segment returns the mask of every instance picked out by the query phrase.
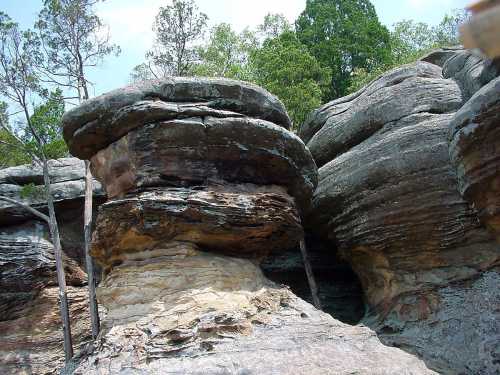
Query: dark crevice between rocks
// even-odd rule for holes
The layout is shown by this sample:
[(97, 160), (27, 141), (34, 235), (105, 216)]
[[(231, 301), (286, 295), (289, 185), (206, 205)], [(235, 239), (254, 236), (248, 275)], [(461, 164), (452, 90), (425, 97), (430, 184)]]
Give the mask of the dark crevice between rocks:
[[(306, 240), (308, 254), (318, 288), (323, 311), (329, 314), (336, 319), (348, 324), (357, 324), (363, 318), (365, 311), (364, 297), (360, 281), (348, 263), (339, 258), (335, 245), (319, 239), (307, 233)], [(262, 262), (261, 267), (266, 277), (277, 283), (287, 285), (299, 297), (312, 304), (312, 299), (301, 255), (299, 245), (287, 251), (271, 254)]]

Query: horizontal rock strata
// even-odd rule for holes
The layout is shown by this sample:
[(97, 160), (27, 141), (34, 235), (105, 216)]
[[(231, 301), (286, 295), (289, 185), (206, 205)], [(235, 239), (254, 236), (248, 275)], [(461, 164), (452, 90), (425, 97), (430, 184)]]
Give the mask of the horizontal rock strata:
[[(0, 200), (0, 374), (57, 374), (64, 363), (63, 341), (56, 273), (54, 250), (47, 225), (22, 208)], [(90, 326), (88, 312), (88, 305), (83, 247), (83, 222), (84, 164), (81, 160), (69, 158), (48, 161), (63, 252), (63, 261), (68, 289), (74, 349), (79, 350), (90, 338)], [(0, 195), (4, 195), (46, 212), (46, 203), (41, 168), (35, 165), (24, 165), (0, 170)], [(96, 182), (94, 191), (96, 203), (102, 201), (103, 194), (100, 184)], [(23, 193), (27, 184), (31, 184), (26, 197)]]
[[(477, 373), (486, 369), (495, 372), (494, 349), (488, 347), (495, 334), (485, 328), (481, 337), (467, 330), (470, 324), (480, 325), (484, 315), (473, 309), (456, 311), (456, 317), (463, 313), (463, 321), (451, 321), (444, 317), (449, 310), (447, 288), (477, 278), (482, 279), (484, 273), (494, 269), (500, 258), (499, 246), (481, 224), (474, 208), (465, 201), (458, 190), (456, 171), (449, 160), (448, 135), (450, 124), (466, 96), (458, 78), (444, 79), (439, 66), (420, 61), (390, 71), (356, 93), (329, 103), (312, 113), (300, 133), (319, 165), (319, 183), (313, 197), (312, 211), (306, 221), (307, 226), (336, 243), (342, 256), (348, 260), (360, 279), (370, 309), (365, 322), (376, 329), (385, 341), (422, 356), (430, 366), (445, 373)], [(469, 293), (459, 287), (454, 289), (456, 304)], [(462, 338), (448, 333), (457, 330)], [(464, 345), (460, 342), (474, 342), (476, 345)], [(493, 299), (497, 295), (487, 290)], [(485, 358), (481, 364), (476, 358)]]
[[(81, 356), (75, 374), (152, 373), (280, 373), (353, 373), (432, 373), (417, 359), (396, 349), (384, 347), (369, 329), (346, 327), (297, 298), (286, 288), (277, 286), (265, 278), (259, 267), (260, 260), (271, 251), (284, 251), (296, 245), (303, 235), (299, 212), (306, 212), (317, 181), (316, 165), (301, 139), (286, 130), (290, 121), (281, 103), (262, 89), (235, 81), (175, 78), (159, 82), (148, 82), (109, 93), (74, 109), (65, 116), (65, 136), (74, 155), (91, 158), (93, 173), (103, 184), (111, 199), (99, 209), (91, 252), (105, 271), (98, 293), (98, 300), (108, 311), (94, 351)], [(155, 103), (143, 103), (155, 96)]]
[(450, 154), (451, 160), (457, 171), (459, 187), (460, 192), (470, 204), (474, 206), (483, 222), (498, 239), (500, 235), (500, 119), (500, 78), (496, 78), (477, 92), (456, 114), (453, 118), (450, 125)]
[(292, 125), (281, 102), (260, 87), (242, 82), (232, 80), (212, 78), (173, 77), (159, 81), (148, 81), (112, 91), (106, 94), (91, 99), (67, 112), (63, 117), (64, 135), (72, 155), (86, 159), (134, 129), (148, 123), (177, 119), (208, 116), (219, 117), (246, 116), (270, 121), (287, 129)]

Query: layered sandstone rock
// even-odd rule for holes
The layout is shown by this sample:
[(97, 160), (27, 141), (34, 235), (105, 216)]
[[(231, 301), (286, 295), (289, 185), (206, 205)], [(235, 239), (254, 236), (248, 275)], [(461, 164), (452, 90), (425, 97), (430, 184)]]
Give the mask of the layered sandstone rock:
[[(474, 71), (471, 67), (456, 71), (468, 72), (461, 76), (454, 74), (452, 79), (444, 79), (440, 66), (421, 61), (390, 71), (356, 93), (329, 103), (312, 113), (300, 131), (319, 166), (319, 183), (313, 198), (312, 211), (305, 223), (312, 229), (335, 242), (344, 258), (348, 260), (359, 277), (370, 309), (364, 321), (377, 330), (384, 341), (422, 356), (428, 365), (445, 373), (491, 373), (499, 370), (495, 346), (490, 343), (498, 340), (498, 306), (500, 302), (497, 291), (491, 289), (498, 277), (497, 268), (500, 258), (499, 246), (479, 221), (475, 209), (464, 200), (458, 190), (456, 171), (450, 162), (448, 148), (448, 134), (451, 121), (475, 86), (469, 83)], [(474, 294), (475, 306), (465, 302)], [(448, 59), (443, 64), (451, 69), (452, 62)], [(462, 56), (459, 50), (451, 56)]]
[[(53, 374), (58, 372), (64, 361), (62, 326), (60, 315), (54, 251), (47, 225), (33, 217), (30, 213), (10, 203), (0, 201), (0, 374)], [(90, 326), (88, 312), (88, 305), (83, 247), (83, 219), (84, 165), (82, 161), (72, 158), (49, 161), (49, 168), (53, 185), (53, 191), (63, 250), (63, 261), (66, 274), (73, 341), (76, 350), (80, 349), (90, 338)], [(0, 170), (0, 194), (20, 201), (46, 212), (46, 202), (44, 198), (42, 169), (32, 164)], [(104, 194), (96, 181), (95, 190), (96, 204)], [(23, 185), (33, 184), (28, 191), (29, 195), (24, 195)]]
[(75, 374), (159, 373), (273, 373), (282, 374), (315, 373), (418, 374), (431, 373), (419, 360), (399, 350), (383, 347), (370, 329), (344, 325), (299, 299), (283, 286), (278, 286), (265, 278), (259, 266), (259, 261), (270, 252), (294, 246), (303, 236), (299, 211), (306, 211), (317, 180), (315, 164), (309, 152), (299, 138), (286, 130), (290, 122), (279, 100), (257, 87), (230, 80), (172, 78), (162, 82), (149, 82), (119, 90), (91, 100), (64, 116), (65, 136), (71, 150), (78, 156), (91, 158), (93, 171), (108, 192), (110, 200), (100, 207), (91, 252), (105, 270), (97, 298), (108, 313), (94, 351), (81, 357)]
[(500, 243), (500, 128), (500, 78), (496, 78), (478, 91), (474, 95), (456, 114), (451, 121), (450, 132), (450, 154), (452, 162), (457, 170), (459, 189), (464, 198), (477, 210), (479, 216), (483, 222), (492, 232)]

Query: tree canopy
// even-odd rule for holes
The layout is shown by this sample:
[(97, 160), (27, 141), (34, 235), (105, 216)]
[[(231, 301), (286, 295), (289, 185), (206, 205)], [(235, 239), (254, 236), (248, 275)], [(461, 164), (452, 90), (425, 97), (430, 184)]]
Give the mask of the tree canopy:
[(327, 101), (347, 94), (350, 85), (351, 75), (355, 69), (360, 68), (370, 71), (388, 62), (390, 58), (390, 35), (388, 29), (379, 22), (374, 6), (367, 0), (307, 0), (305, 9), (296, 21), (296, 29), (299, 40), (305, 45), (322, 66), (330, 68), (331, 72), (331, 86), (324, 92), (323, 99)]
[(255, 83), (263, 87), (281, 99), (287, 108), (295, 129), (300, 126), (309, 112), (321, 105), (322, 87), (328, 86), (330, 79), (330, 72), (328, 68), (322, 67), (314, 57), (308, 51), (307, 47), (300, 43), (294, 31), (285, 31), (276, 37), (265, 40), (261, 48), (255, 50), (251, 55), (250, 59)]

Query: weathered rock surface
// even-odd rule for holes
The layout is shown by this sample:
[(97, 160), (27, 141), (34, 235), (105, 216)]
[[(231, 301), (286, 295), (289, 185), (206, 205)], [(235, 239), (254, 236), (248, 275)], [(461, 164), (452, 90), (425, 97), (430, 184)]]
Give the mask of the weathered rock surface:
[[(485, 290), (483, 299), (491, 301), (476, 308), (454, 308), (471, 294), (462, 286), (469, 280), (482, 280), (486, 272), (493, 272), (500, 259), (500, 248), (479, 221), (475, 210), (462, 197), (457, 188), (456, 172), (449, 159), (448, 136), (450, 122), (461, 105), (463, 92), (455, 80), (442, 78), (440, 67), (424, 62), (417, 63), (392, 70), (351, 96), (327, 104), (311, 114), (301, 133), (320, 167), (318, 187), (314, 194), (311, 214), (305, 224), (336, 243), (342, 256), (348, 260), (360, 279), (370, 310), (364, 321), (377, 330), (384, 341), (419, 355), (433, 368), (446, 373), (494, 373), (498, 367), (496, 348), (488, 344), (498, 337), (499, 323), (489, 318), (487, 325), (482, 323), (485, 316), (492, 316), (491, 307), (500, 305), (498, 295), (491, 290)], [(470, 331), (470, 326), (482, 326), (480, 335)], [(450, 287), (457, 298), (450, 298)], [(454, 316), (456, 320), (448, 319), (447, 314)]]
[(411, 115), (422, 113), (436, 114), (453, 112), (459, 108), (462, 102), (460, 88), (451, 80), (444, 80), (441, 74), (441, 70), (438, 66), (424, 62), (418, 62), (411, 65), (407, 65), (393, 70), (382, 76), (364, 88), (347, 97), (341, 98), (326, 104), (311, 114), (300, 130), (300, 136), (307, 144), (318, 166), (322, 166), (340, 154), (347, 151), (383, 128), (386, 124), (397, 121)]
[(451, 121), (450, 130), (450, 154), (451, 160), (457, 171), (459, 190), (464, 197), (477, 211), (482, 222), (500, 239), (500, 109), (500, 78), (496, 78), (477, 92), (456, 114)]
[(122, 88), (91, 99), (67, 112), (63, 118), (64, 136), (72, 154), (83, 159), (88, 159), (98, 151), (106, 147), (132, 130), (145, 124), (184, 118), (212, 116), (221, 117), (246, 116), (270, 121), (287, 129), (290, 128), (291, 122), (282, 103), (276, 98), (258, 86), (234, 80), (215, 78), (175, 77), (159, 81), (148, 81)]
[(448, 59), (453, 56), (458, 52), (464, 51), (461, 46), (452, 46), (450, 47), (445, 47), (436, 49), (431, 51), (420, 58), (419, 60), (443, 67), (443, 66)]
[[(41, 290), (39, 294), (27, 305), (23, 307), (22, 314), (13, 319), (5, 320), (0, 320), (0, 373), (7, 375), (30, 374), (44, 375), (49, 374), (54, 375), (59, 373), (64, 364), (63, 338), (61, 326), (58, 291), (58, 287), (48, 287)], [(69, 286), (68, 291), (72, 335), (75, 351), (79, 351), (90, 338), (90, 324), (88, 312), (88, 292), (86, 288), (73, 287)]]
[(290, 132), (270, 122), (248, 118), (224, 118), (204, 117), (155, 123), (135, 129), (91, 158), (93, 173), (103, 184), (109, 197), (114, 198), (132, 190), (154, 186), (187, 186), (213, 184), (225, 184), (225, 182), (244, 182), (265, 185), (273, 184), (284, 186), (303, 209), (310, 200), (317, 181), (316, 166), (309, 152), (299, 138)]
[[(52, 185), (52, 190), (55, 206), (58, 212), (67, 211), (79, 207), (85, 191), (84, 170), (84, 161), (74, 158), (63, 158), (49, 161), (49, 169)], [(0, 170), (0, 195), (17, 200), (41, 211), (46, 212), (46, 204), (42, 170), (39, 165), (23, 165)], [(8, 202), (0, 200), (0, 225), (9, 225), (34, 219), (34, 216), (23, 208)], [(94, 195), (96, 199), (104, 198), (104, 193), (99, 182), (94, 180)], [(23, 186), (33, 184), (33, 188), (29, 195), (23, 196)]]
[[(29, 222), (22, 225), (5, 227), (0, 228), (0, 321), (9, 320), (17, 317), (23, 310), (26, 304), (33, 300), (41, 290), (49, 286), (57, 285), (54, 255), (54, 251), (46, 225), (38, 222)], [(86, 283), (86, 275), (76, 261), (66, 256), (64, 260), (67, 285), (80, 286)]]
[[(64, 362), (64, 358), (54, 251), (47, 225), (20, 208), (0, 200), (0, 374), (57, 374)], [(71, 313), (73, 340), (76, 349), (80, 348), (89, 338), (90, 331), (86, 283), (87, 279), (84, 269), (83, 234), (84, 163), (78, 159), (66, 158), (48, 162), (53, 183), (56, 212), (59, 224)], [(35, 166), (26, 165), (0, 170), (0, 194), (16, 199), (44, 211), (47, 207), (44, 197), (41, 169)], [(35, 196), (21, 197), (20, 193), (24, 185), (34, 183)], [(96, 203), (102, 200), (103, 193), (99, 183), (95, 183)]]
[(448, 58), (443, 65), (443, 77), (455, 80), (461, 89), (464, 103), (472, 97), (472, 95), (494, 78), (500, 74), (500, 62), (486, 59), (473, 53), (468, 50), (457, 50), (456, 53)]
[(303, 236), (300, 218), (292, 198), (280, 187), (259, 187), (249, 185), (227, 185), (223, 188), (217, 187), (198, 190), (186, 188), (156, 189), (142, 192), (134, 196), (110, 201), (99, 208), (99, 214), (93, 239), (92, 256), (104, 265), (110, 265), (132, 257), (147, 257), (147, 251), (153, 251), (160, 244), (170, 241), (184, 241), (196, 244), (210, 250), (246, 257), (261, 257), (274, 250), (293, 247)]
[(168, 248), (162, 249), (155, 261), (128, 261), (114, 269), (101, 286), (99, 298), (109, 312), (107, 322), (114, 326), (101, 337), (94, 355), (82, 361), (74, 374), (116, 374), (123, 373), (174, 374), (219, 374), (223, 373), (280, 374), (428, 374), (433, 373), (415, 358), (398, 349), (383, 346), (372, 331), (365, 327), (344, 325), (294, 296), (288, 289), (278, 287), (265, 279), (258, 267), (249, 260), (209, 254), (184, 243), (171, 244)]
[[(94, 350), (83, 354), (76, 365), (76, 374), (157, 373), (221, 374), (234, 373), (319, 374), (323, 373), (416, 374), (432, 373), (418, 359), (399, 350), (383, 346), (369, 329), (344, 325), (297, 298), (286, 288), (277, 286), (265, 278), (259, 267), (260, 260), (271, 251), (285, 251), (303, 237), (298, 208), (306, 209), (317, 180), (316, 167), (304, 144), (285, 129), (289, 121), (281, 105), (269, 107), (275, 101), (265, 91), (231, 81), (178, 79), (154, 84), (161, 89), (160, 103), (142, 105), (145, 89), (131, 97), (129, 88), (112, 93), (74, 110), (66, 116), (66, 135), (73, 153), (91, 158), (93, 171), (109, 193), (110, 200), (100, 208), (90, 253), (104, 266), (103, 279), (98, 290), (98, 299), (108, 312)], [(172, 100), (193, 103), (209, 97), (223, 104), (207, 107), (235, 113), (176, 114), (170, 119), (164, 115)], [(107, 119), (121, 117), (133, 119), (122, 122)], [(101, 129), (115, 129), (112, 138)], [(233, 106), (236, 95), (242, 106)], [(90, 121), (99, 118), (99, 127)], [(213, 88), (222, 81), (220, 89)]]

